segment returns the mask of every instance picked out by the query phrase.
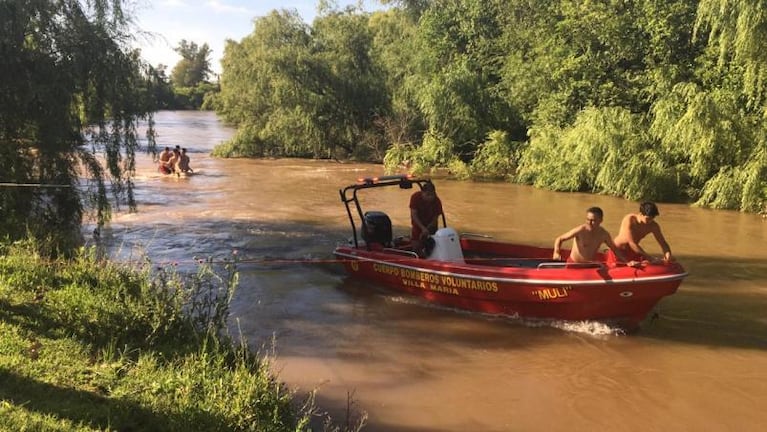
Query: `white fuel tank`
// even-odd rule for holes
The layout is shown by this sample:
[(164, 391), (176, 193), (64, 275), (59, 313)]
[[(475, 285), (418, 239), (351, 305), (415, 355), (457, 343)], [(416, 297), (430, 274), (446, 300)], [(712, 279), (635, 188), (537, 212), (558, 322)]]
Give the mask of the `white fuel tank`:
[(452, 228), (446, 227), (438, 230), (436, 232), (432, 237), (435, 242), (435, 245), (428, 258), (441, 261), (464, 262), (464, 258), (460, 244), (460, 239), (458, 233)]

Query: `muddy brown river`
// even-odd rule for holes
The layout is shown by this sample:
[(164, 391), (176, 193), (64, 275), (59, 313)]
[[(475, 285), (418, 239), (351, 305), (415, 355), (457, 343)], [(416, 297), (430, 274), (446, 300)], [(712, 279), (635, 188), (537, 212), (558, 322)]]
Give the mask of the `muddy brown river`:
[[(188, 147), (195, 175), (188, 178), (161, 177), (148, 155), (139, 155), (137, 183), (138, 213), (119, 212), (101, 237), (116, 259), (129, 259), (145, 252), (154, 262), (192, 267), (198, 257), (224, 258), (237, 251), (241, 282), (232, 304), (231, 331), (244, 337), (252, 347), (275, 352), (274, 367), (280, 378), (300, 395), (316, 388), (318, 404), (343, 423), (349, 394), (355, 408), (368, 414), (368, 431), (760, 431), (767, 426), (767, 221), (756, 215), (661, 203), (659, 221), (675, 255), (690, 273), (676, 294), (660, 301), (657, 318), (646, 323), (638, 333), (626, 336), (600, 323), (530, 322), (434, 307), (416, 299), (387, 292), (372, 284), (348, 279), (333, 258), (332, 249), (352, 235), (338, 190), (363, 176), (384, 174), (380, 165), (301, 160), (216, 159), (208, 156), (211, 149), (234, 133), (209, 112), (161, 112), (157, 114), (158, 145)], [(555, 237), (583, 221), (586, 207), (599, 206), (606, 212), (603, 226), (615, 235), (623, 214), (636, 211), (638, 204), (618, 198), (575, 193), (556, 193), (513, 184), (457, 182), (435, 178), (449, 224), (461, 232), (483, 233), (504, 240), (551, 246)], [(408, 233), (408, 192), (378, 189), (364, 200), (367, 209), (386, 211), (393, 220), (395, 235)], [(657, 254), (660, 250), (650, 236), (642, 245)]]

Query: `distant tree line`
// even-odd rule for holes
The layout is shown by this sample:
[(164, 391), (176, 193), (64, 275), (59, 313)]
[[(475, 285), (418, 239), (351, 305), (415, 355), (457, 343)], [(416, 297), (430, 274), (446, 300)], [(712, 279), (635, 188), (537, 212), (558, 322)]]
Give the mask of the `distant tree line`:
[(446, 167), (455, 177), (502, 179), (560, 191), (584, 191), (640, 199), (693, 202), (704, 207), (763, 211), (767, 194), (767, 138), (765, 131), (767, 68), (767, 18), (764, 0), (598, 0), (381, 0), (392, 7), (368, 14), (354, 7), (337, 10), (322, 1), (318, 17), (308, 26), (296, 12), (281, 10), (256, 19), (253, 32), (240, 41), (226, 41), (220, 92), (207, 100), (226, 121), (238, 126), (234, 138), (214, 150), (220, 156), (285, 156), (382, 161), (391, 172), (404, 164), (417, 173)]
[(187, 110), (204, 108), (205, 97), (219, 91), (219, 85), (211, 80), (210, 57), (211, 51), (207, 43), (201, 45), (182, 39), (175, 50), (182, 58), (173, 68), (169, 77), (167, 73), (167, 66), (161, 64), (156, 67), (149, 67), (147, 77), (152, 84), (152, 92), (157, 104), (157, 108), (161, 110)]

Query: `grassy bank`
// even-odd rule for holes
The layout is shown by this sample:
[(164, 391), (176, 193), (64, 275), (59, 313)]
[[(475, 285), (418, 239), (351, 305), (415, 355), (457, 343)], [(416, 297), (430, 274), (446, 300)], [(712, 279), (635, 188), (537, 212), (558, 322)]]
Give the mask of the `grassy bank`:
[(201, 262), (195, 275), (179, 275), (174, 268), (153, 268), (150, 262), (128, 266), (98, 259), (94, 250), (84, 249), (74, 259), (49, 261), (31, 252), (33, 246), (0, 244), (0, 430), (84, 430), (154, 431), (159, 430), (208, 431), (235, 430), (288, 431), (309, 429), (312, 408), (300, 402), (270, 373), (267, 359), (220, 335), (226, 321), (228, 303), (237, 281), (233, 266), (214, 271), (210, 263)]

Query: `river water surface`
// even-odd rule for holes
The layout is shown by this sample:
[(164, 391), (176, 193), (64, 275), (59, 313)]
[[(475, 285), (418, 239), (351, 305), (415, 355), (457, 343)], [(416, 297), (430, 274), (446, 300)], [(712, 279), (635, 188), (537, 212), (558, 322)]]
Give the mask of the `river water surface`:
[[(301, 394), (317, 388), (319, 405), (342, 422), (350, 394), (356, 409), (369, 413), (367, 431), (762, 431), (767, 425), (767, 223), (757, 215), (707, 210), (676, 204), (661, 204), (659, 221), (674, 253), (690, 273), (677, 293), (660, 301), (657, 318), (645, 324), (638, 333), (626, 336), (598, 323), (534, 323), (438, 308), (345, 277), (339, 264), (332, 264), (332, 249), (352, 235), (338, 190), (362, 176), (384, 174), (380, 165), (298, 160), (219, 159), (208, 156), (212, 148), (234, 134), (210, 112), (159, 112), (156, 117), (159, 146), (187, 146), (196, 175), (186, 178), (162, 177), (148, 155), (140, 154), (136, 181), (138, 213), (119, 212), (101, 236), (116, 257), (125, 258), (143, 251), (155, 262), (193, 267), (196, 257), (230, 257), (236, 249), (242, 279), (232, 305), (232, 331), (242, 333), (251, 346), (276, 350), (275, 366), (281, 380)], [(513, 184), (435, 181), (450, 225), (460, 232), (479, 232), (499, 239), (549, 246), (557, 235), (584, 221), (586, 208), (595, 205), (605, 209), (604, 227), (616, 234), (622, 214), (637, 211), (637, 203), (613, 197), (543, 191)], [(367, 194), (366, 209), (386, 211), (392, 218), (396, 236), (408, 233), (408, 191), (380, 190)], [(657, 244), (649, 237), (642, 245), (657, 253)]]

